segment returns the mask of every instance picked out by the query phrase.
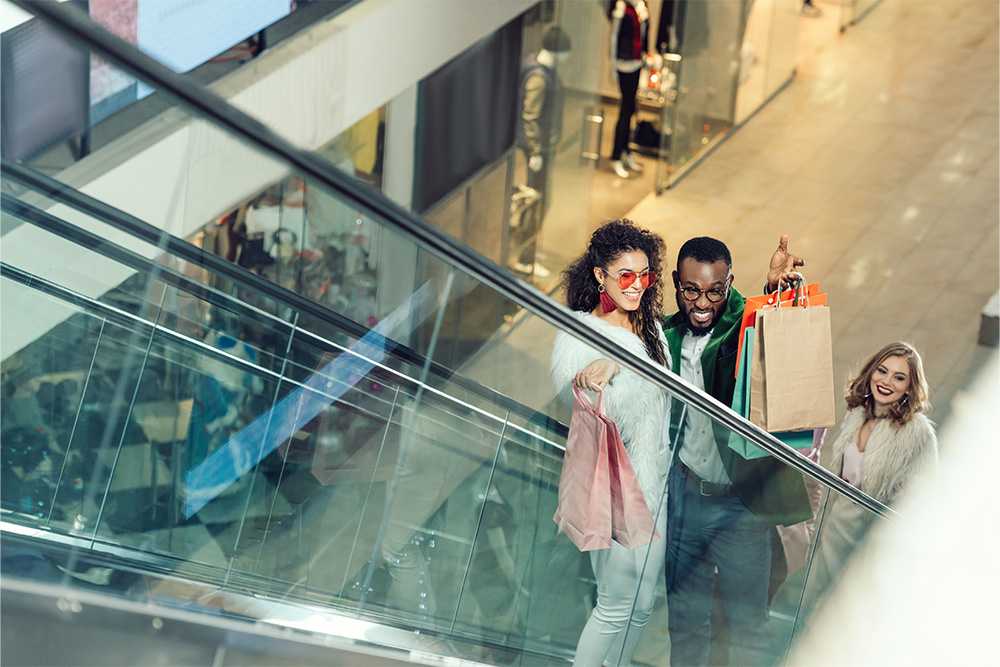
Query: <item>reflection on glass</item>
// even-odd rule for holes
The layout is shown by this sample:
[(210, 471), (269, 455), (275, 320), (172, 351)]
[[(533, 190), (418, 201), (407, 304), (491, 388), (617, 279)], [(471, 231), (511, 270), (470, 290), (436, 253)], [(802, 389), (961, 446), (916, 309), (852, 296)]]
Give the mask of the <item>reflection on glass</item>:
[[(370, 369), (385, 358), (386, 332), (391, 333), (403, 322), (422, 310), (431, 296), (430, 283), (413, 295), (411, 301), (381, 322), (360, 340), (309, 378), (302, 386), (295, 389), (217, 448), (207, 457), (197, 455), (208, 452), (200, 438), (208, 438), (222, 426), (233, 423), (238, 412), (233, 402), (236, 397), (233, 391), (242, 383), (245, 388), (247, 378), (226, 379), (223, 375), (231, 375), (228, 364), (220, 367), (225, 373), (203, 372), (192, 420), (201, 419), (198, 430), (190, 429), (188, 442), (191, 467), (185, 476), (185, 517), (189, 518), (208, 502), (266, 457), (366, 375)], [(246, 347), (230, 336), (216, 337), (216, 346), (236, 352)]]
[[(381, 225), (320, 183), (287, 172), (280, 179), (264, 186), (251, 197), (246, 197), (227, 214), (208, 224), (189, 237), (192, 243), (338, 313), (352, 313), (353, 320), (371, 327), (381, 315), (376, 299), (379, 281), (380, 244), (384, 233)], [(343, 172), (376, 187), (381, 186), (382, 178), (386, 106), (369, 114), (316, 152)]]
[[(88, 481), (93, 467), (79, 451), (79, 442), (93, 442), (100, 430), (87, 436), (81, 435), (75, 452), (71, 445), (75, 431), (89, 429), (92, 416), (82, 411), (87, 372), (95, 359), (102, 322), (78, 316), (78, 310), (53, 299), (43, 298), (45, 308), (61, 312), (67, 323), (60, 328), (59, 337), (66, 343), (61, 345), (53, 338), (42, 341), (36, 354), (9, 354), (3, 361), (2, 370), (4, 393), (0, 406), (3, 480), (0, 489), (3, 508), (40, 523), (74, 519), (73, 510), (55, 502), (58, 487), (69, 488), (76, 503), (82, 500), (85, 477)], [(34, 297), (33, 291), (5, 277), (2, 282), (3, 315), (5, 336), (17, 329), (32, 330), (32, 323), (6, 307)]]

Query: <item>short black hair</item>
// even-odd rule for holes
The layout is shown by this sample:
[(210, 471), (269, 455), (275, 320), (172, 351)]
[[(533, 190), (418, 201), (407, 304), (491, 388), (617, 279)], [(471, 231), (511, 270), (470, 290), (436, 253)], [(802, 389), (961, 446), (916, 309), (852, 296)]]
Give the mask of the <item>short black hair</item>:
[(721, 260), (726, 262), (727, 266), (731, 269), (732, 261), (730, 252), (725, 244), (719, 240), (708, 237), (696, 237), (685, 242), (680, 248), (677, 261), (678, 270), (683, 260), (691, 258), (700, 263), (714, 263)]

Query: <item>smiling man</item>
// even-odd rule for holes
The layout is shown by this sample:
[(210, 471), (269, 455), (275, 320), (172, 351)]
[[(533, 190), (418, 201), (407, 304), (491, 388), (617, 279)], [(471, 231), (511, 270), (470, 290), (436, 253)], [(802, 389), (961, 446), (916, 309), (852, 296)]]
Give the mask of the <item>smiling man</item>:
[[(717, 574), (734, 661), (738, 664), (772, 664), (774, 659), (768, 619), (768, 591), (771, 563), (770, 526), (795, 524), (812, 516), (802, 474), (769, 457), (747, 461), (727, 447), (728, 431), (697, 410), (676, 410), (672, 418), (680, 432), (668, 483), (668, 554), (666, 566), (671, 665), (705, 666), (709, 660), (711, 607)], [(731, 254), (723, 242), (707, 237), (690, 239), (681, 247), (673, 277), (679, 311), (663, 322), (673, 368), (681, 377), (729, 406), (732, 402), (737, 351), (745, 299), (733, 286)], [(767, 291), (775, 291), (803, 261), (787, 253), (788, 235), (783, 235), (769, 265)]]

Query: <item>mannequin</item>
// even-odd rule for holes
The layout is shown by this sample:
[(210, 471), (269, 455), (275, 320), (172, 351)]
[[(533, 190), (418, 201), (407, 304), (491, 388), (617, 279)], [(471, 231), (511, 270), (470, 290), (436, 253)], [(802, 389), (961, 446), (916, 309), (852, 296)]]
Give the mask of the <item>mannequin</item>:
[(571, 45), (570, 37), (559, 26), (551, 26), (542, 39), (542, 49), (536, 54), (527, 58), (522, 66), (519, 119), (517, 133), (517, 143), (527, 161), (526, 189), (521, 191), (537, 198), (537, 203), (525, 209), (519, 220), (512, 220), (512, 225), (516, 224), (511, 235), (511, 267), (519, 272), (545, 278), (550, 272), (535, 262), (535, 240), (550, 202), (550, 176), (562, 130), (562, 83), (556, 71), (557, 65), (568, 57)]
[(621, 99), (611, 158), (611, 168), (620, 178), (629, 178), (629, 170), (640, 172), (642, 167), (635, 159), (628, 147), (632, 118), (635, 112), (639, 77), (647, 47), (649, 13), (644, 0), (610, 0), (608, 15), (611, 21), (610, 42), (611, 66), (618, 80)]

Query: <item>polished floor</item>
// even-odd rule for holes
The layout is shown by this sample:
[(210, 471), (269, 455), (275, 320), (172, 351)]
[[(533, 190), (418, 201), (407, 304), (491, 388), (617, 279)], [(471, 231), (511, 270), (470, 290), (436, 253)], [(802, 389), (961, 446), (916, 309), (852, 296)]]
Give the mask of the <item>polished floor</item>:
[(909, 340), (921, 351), (931, 388), (932, 418), (940, 424), (947, 420), (953, 397), (965, 391), (988, 352), (977, 344), (981, 310), (998, 288), (1000, 241), (998, 237), (998, 133), (998, 4), (987, 0), (885, 0), (844, 33), (839, 30), (841, 5), (820, 1), (824, 16), (801, 19), (800, 63), (792, 83), (674, 187), (660, 195), (648, 194), (638, 204), (628, 198), (633, 191), (603, 165), (594, 185), (594, 221), (547, 219), (541, 246), (554, 258), (565, 257), (573, 245), (581, 250), (600, 218), (621, 214), (664, 235), (671, 271), (679, 244), (692, 236), (709, 235), (727, 242), (733, 254), (737, 288), (755, 294), (763, 282), (767, 261), (782, 232), (790, 235), (790, 251), (806, 259), (805, 276), (828, 291), (832, 318), (835, 384), (839, 387), (865, 358), (890, 340)]

